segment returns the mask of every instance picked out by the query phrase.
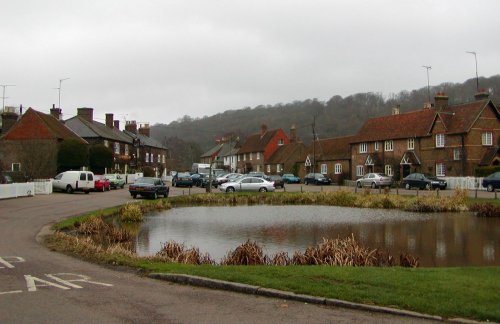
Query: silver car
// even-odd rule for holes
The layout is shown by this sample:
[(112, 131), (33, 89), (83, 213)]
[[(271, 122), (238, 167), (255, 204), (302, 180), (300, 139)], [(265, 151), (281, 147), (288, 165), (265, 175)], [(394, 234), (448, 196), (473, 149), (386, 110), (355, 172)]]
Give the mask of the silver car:
[(393, 183), (393, 178), (382, 173), (368, 173), (361, 178), (356, 181), (356, 184), (358, 188), (368, 186), (372, 188), (383, 187), (381, 186), (386, 186), (390, 187)]
[(221, 184), (218, 188), (223, 192), (246, 191), (256, 191), (265, 192), (270, 191), (270, 192), (275, 190), (274, 186), (274, 182), (268, 181), (262, 178), (254, 177), (241, 177), (234, 180)]

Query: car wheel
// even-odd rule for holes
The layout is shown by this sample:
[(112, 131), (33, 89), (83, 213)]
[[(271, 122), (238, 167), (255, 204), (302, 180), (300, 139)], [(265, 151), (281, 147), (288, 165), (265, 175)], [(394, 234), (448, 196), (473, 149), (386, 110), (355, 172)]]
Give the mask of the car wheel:
[(304, 184), (307, 185), (308, 185), (308, 181), (306, 180), (304, 180)]
[(68, 185), (66, 188), (66, 192), (70, 194), (72, 194), (74, 191), (71, 185)]
[(358, 181), (356, 185), (357, 185), (358, 188), (361, 188), (362, 186), (360, 181)]
[(264, 187), (263, 187), (259, 189), (259, 192), (267, 192), (267, 189)]
[(136, 199), (137, 195), (138, 194), (133, 194), (131, 195), (133, 199)]
[(377, 186), (375, 182), (372, 182), (371, 187), (371, 188), (375, 189)]
[(102, 191), (103, 192), (105, 192), (105, 186), (103, 184)]
[(169, 191), (166, 191), (164, 195), (164, 198), (167, 198), (169, 194)]
[(91, 191), (87, 190), (83, 192), (86, 194), (89, 194), (90, 192)]
[(233, 192), (236, 190), (232, 187), (228, 187), (226, 190), (226, 192)]
[(410, 188), (411, 188), (409, 183), (406, 183), (405, 188), (405, 189), (410, 190)]
[(488, 192), (493, 192), (494, 189), (492, 184), (488, 184), (487, 189)]
[(427, 190), (431, 190), (431, 186), (428, 182), (425, 186), (426, 191)]
[(152, 196), (152, 197), (155, 201), (158, 197), (158, 195), (156, 191), (155, 191)]

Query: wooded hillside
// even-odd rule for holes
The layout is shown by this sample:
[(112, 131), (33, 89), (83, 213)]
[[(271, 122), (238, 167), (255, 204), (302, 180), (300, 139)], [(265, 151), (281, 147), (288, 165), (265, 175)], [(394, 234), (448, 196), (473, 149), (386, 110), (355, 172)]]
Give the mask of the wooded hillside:
[[(242, 139), (251, 134), (258, 132), (262, 124), (267, 124), (270, 129), (283, 128), (287, 133), (293, 123), (296, 127), (298, 136), (306, 145), (312, 141), (312, 125), (314, 116), (316, 116), (316, 132), (319, 139), (355, 134), (367, 118), (391, 114), (392, 108), (399, 104), (401, 113), (421, 109), (428, 100), (427, 86), (417, 90), (403, 91), (385, 98), (379, 93), (359, 93), (343, 98), (337, 95), (325, 102), (314, 99), (308, 99), (285, 104), (263, 105), (252, 108), (248, 107), (236, 110), (230, 110), (208, 117), (194, 119), (188, 116), (167, 125), (159, 124), (152, 126), (151, 132), (153, 137), (162, 142), (175, 146), (169, 147), (172, 151), (172, 158), (182, 160), (182, 164), (177, 162), (178, 168), (189, 168), (191, 162), (197, 162), (200, 150), (205, 151), (215, 145), (215, 139), (227, 134), (234, 133)], [(431, 102), (436, 92), (442, 91), (449, 95), (449, 104), (465, 103), (473, 100), (476, 92), (476, 79), (470, 79), (462, 83), (444, 83), (437, 86), (431, 87)], [(490, 97), (496, 104), (500, 103), (500, 75), (496, 75), (489, 78), (479, 78), (480, 89), (490, 90)]]

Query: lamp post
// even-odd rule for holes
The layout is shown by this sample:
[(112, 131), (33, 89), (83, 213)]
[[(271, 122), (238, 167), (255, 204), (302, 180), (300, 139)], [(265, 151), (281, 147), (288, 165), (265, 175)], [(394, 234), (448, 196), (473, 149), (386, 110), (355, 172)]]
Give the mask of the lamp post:
[(8, 87), (12, 87), (16, 85), (0, 85), (2, 88), (3, 86), (3, 90), (2, 101), (3, 99), (2, 107), (2, 111), (5, 110), (5, 99), (8, 97), (5, 97), (5, 88)]
[(58, 108), (61, 108), (61, 94), (62, 82), (71, 78), (62, 78), (64, 79), (59, 79), (59, 88), (57, 88), (59, 91), (59, 101)]
[(428, 90), (428, 100), (429, 104), (431, 102), (430, 91), (430, 86), (429, 75), (429, 71), (431, 68), (431, 66), (427, 66), (423, 65), (425, 66), (421, 66), (427, 70), (427, 74), (428, 88), (427, 86)]
[(474, 51), (468, 51), (465, 53), (468, 53), (474, 55), (475, 60), (476, 74), (476, 82), (477, 92), (479, 92), (479, 83), (478, 76), (477, 59), (477, 53)]

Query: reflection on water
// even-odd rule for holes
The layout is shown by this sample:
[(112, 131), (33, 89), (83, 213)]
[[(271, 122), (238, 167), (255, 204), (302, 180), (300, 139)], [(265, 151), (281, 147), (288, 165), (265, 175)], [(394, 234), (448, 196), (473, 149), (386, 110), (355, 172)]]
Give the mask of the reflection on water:
[(380, 248), (388, 250), (397, 257), (400, 252), (407, 252), (420, 258), (420, 266), (471, 266), (500, 265), (500, 218), (479, 218), (467, 213), (446, 213), (432, 214), (410, 213), (393, 210), (365, 209), (319, 206), (239, 206), (237, 207), (199, 207), (179, 208), (160, 212), (147, 216), (137, 236), (136, 250), (139, 255), (153, 255), (160, 249), (162, 243), (172, 240), (184, 244), (188, 247), (196, 246), (203, 252), (207, 252), (218, 262), (228, 251), (249, 240), (255, 241), (264, 247), (265, 252), (270, 255), (280, 251), (287, 251), (291, 257), (294, 251), (303, 251), (308, 247), (321, 242), (323, 237), (328, 238), (346, 237), (353, 233), (356, 239), (371, 248)]

